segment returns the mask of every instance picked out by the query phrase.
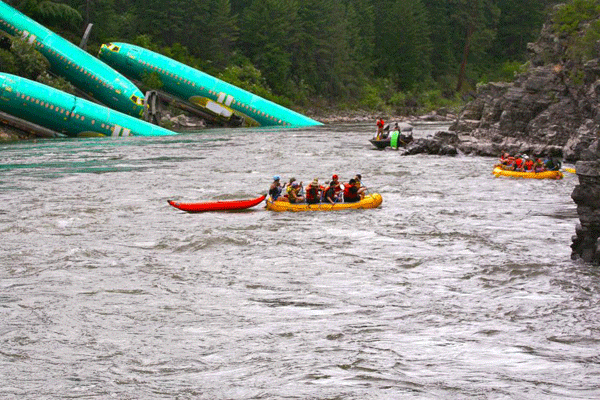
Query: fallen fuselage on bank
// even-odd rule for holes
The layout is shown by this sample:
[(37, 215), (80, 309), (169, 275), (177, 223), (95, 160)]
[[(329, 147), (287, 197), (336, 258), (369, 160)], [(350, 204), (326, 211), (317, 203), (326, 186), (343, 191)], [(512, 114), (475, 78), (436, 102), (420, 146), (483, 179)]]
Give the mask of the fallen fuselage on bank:
[(173, 135), (177, 133), (117, 111), (28, 79), (9, 74), (0, 73), (0, 111), (60, 133), (75, 137), (100, 136), (158, 136)]
[(162, 55), (134, 45), (116, 42), (102, 45), (98, 57), (131, 79), (142, 80), (144, 76), (154, 73), (159, 77), (163, 85), (161, 89), (174, 96), (212, 113), (218, 118), (225, 120), (233, 118), (242, 119), (245, 126), (306, 126), (323, 125), (317, 121), (212, 76)]
[(0, 1), (0, 29), (11, 35), (20, 37), (28, 42), (47, 58), (53, 72), (65, 78), (80, 90), (105, 105), (119, 111), (139, 118), (143, 115), (144, 107), (144, 95), (130, 80), (90, 54), (15, 9)]

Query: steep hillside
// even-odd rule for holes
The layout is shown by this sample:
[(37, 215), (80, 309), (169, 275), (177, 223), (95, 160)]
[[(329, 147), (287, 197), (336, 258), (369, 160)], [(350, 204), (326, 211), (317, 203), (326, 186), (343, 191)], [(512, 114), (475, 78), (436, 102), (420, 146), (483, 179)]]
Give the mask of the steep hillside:
[(590, 145), (596, 142), (600, 128), (600, 41), (594, 40), (600, 21), (596, 14), (593, 19), (580, 21), (575, 31), (567, 32), (562, 23), (565, 5), (556, 7), (550, 19), (544, 24), (539, 41), (528, 45), (529, 61), (525, 71), (512, 83), (491, 83), (479, 87), (476, 98), (467, 105), (451, 128), (463, 139), (459, 147), (465, 152), (490, 155), (496, 155), (505, 150), (511, 153), (524, 152), (539, 155), (562, 155), (568, 162), (589, 158), (587, 154)]

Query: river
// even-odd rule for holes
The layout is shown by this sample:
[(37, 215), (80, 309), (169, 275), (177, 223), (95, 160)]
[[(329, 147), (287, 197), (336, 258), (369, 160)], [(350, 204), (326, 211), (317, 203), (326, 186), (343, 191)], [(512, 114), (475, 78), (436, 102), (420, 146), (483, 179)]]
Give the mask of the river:
[[(299, 129), (216, 129), (170, 137), (45, 140), (0, 145), (0, 365), (1, 399), (600, 399), (600, 282), (598, 269), (570, 259), (570, 243), (578, 218), (570, 195), (578, 179), (568, 172), (562, 180), (517, 180), (492, 176), (493, 158), (468, 156), (444, 157), (421, 155), (403, 157), (393, 150), (376, 151), (368, 142), (375, 124), (348, 124)], [(274, 174), (309, 182), (316, 177), (326, 182), (336, 172), (344, 182), (359, 172), (366, 186), (384, 196), (379, 209), (315, 213), (273, 213), (260, 205), (244, 212), (188, 214), (168, 206), (167, 199), (189, 202), (208, 200), (250, 198), (266, 192)], [(439, 125), (416, 126), (416, 137), (432, 134)]]

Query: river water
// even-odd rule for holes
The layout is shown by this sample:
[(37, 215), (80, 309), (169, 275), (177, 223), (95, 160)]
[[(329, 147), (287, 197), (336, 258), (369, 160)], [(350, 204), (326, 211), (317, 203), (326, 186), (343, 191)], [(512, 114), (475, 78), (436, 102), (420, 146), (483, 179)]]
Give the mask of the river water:
[[(570, 260), (570, 242), (578, 219), (570, 195), (578, 178), (568, 172), (563, 180), (515, 180), (491, 175), (494, 158), (474, 157), (401, 156), (394, 150), (377, 151), (368, 143), (374, 124), (347, 124), (301, 129), (210, 130), (162, 138), (78, 139), (14, 143), (0, 145), (0, 370), (2, 399), (584, 399), (600, 398), (600, 274), (596, 268)], [(254, 197), (266, 191), (274, 174), (307, 182), (316, 177), (325, 182), (335, 172), (345, 181), (360, 172), (366, 185), (384, 196), (379, 209), (315, 213), (272, 213), (260, 205), (244, 212), (188, 214), (168, 206), (167, 198), (187, 202)], [(431, 135), (439, 126), (416, 126), (415, 136)]]

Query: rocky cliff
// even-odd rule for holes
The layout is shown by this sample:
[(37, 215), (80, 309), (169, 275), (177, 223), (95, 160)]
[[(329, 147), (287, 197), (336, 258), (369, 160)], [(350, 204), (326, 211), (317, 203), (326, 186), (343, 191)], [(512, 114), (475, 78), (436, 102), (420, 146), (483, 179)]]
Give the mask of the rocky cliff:
[[(511, 83), (489, 83), (478, 88), (476, 98), (468, 104), (451, 127), (462, 139), (459, 148), (466, 153), (497, 156), (502, 149), (512, 153), (526, 152), (530, 154), (563, 156), (566, 161), (574, 162), (582, 158), (582, 153), (596, 140), (600, 127), (600, 58), (589, 60), (580, 65), (568, 60), (568, 43), (553, 31), (550, 20), (542, 30), (540, 40), (528, 45), (530, 56), (529, 67)], [(600, 57), (600, 41), (596, 53)]]
[[(531, 155), (545, 155), (562, 156), (565, 161), (575, 162), (579, 182), (572, 194), (580, 220), (571, 244), (573, 260), (579, 258), (600, 265), (600, 150), (598, 142), (600, 131), (600, 58), (572, 60), (573, 36), (558, 33), (551, 17), (543, 27), (539, 41), (527, 45), (530, 53), (528, 70), (521, 73), (513, 83), (492, 83), (480, 86), (475, 99), (467, 105), (450, 129), (460, 139), (456, 148), (466, 153), (495, 156), (504, 150), (513, 154), (526, 152)], [(583, 37), (588, 28), (600, 21), (588, 21), (581, 24), (576, 36)], [(600, 40), (595, 40), (591, 54), (600, 57)]]

